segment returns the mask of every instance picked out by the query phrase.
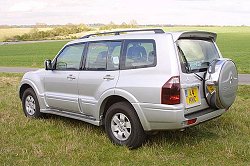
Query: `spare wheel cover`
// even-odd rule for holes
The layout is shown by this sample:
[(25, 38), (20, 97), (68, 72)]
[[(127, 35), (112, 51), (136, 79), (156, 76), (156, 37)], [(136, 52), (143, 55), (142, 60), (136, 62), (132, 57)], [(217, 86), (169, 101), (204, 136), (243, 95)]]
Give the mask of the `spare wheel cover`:
[[(222, 59), (218, 59), (212, 63), (209, 67), (206, 75), (205, 90), (206, 95), (208, 103), (210, 106), (215, 107), (219, 109), (228, 108), (232, 105), (236, 97), (236, 94), (238, 86), (238, 75), (236, 67), (233, 61), (229, 59), (220, 58)], [(212, 84), (215, 86), (215, 90), (212, 94), (208, 91), (207, 86)]]

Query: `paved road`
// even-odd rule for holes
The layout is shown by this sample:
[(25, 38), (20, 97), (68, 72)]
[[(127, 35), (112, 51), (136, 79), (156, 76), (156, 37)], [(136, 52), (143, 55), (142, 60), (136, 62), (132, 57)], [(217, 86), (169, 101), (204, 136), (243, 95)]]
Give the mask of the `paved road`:
[(250, 85), (250, 74), (239, 74), (239, 84), (244, 85)]
[[(31, 68), (15, 67), (0, 67), (0, 72), (16, 73), (24, 73), (30, 71), (34, 71), (38, 69), (39, 68)], [(250, 74), (239, 74), (239, 84), (244, 85), (250, 85)]]
[(0, 47), (1, 45), (5, 45), (20, 44), (24, 44), (37, 43), (52, 42), (64, 41), (67, 42), (71, 40), (67, 39), (64, 39), (66, 40), (47, 40), (33, 41), (25, 41), (11, 42), (0, 42)]
[(30, 71), (34, 71), (38, 69), (39, 68), (30, 68), (16, 67), (0, 67), (0, 72), (15, 73), (24, 73)]

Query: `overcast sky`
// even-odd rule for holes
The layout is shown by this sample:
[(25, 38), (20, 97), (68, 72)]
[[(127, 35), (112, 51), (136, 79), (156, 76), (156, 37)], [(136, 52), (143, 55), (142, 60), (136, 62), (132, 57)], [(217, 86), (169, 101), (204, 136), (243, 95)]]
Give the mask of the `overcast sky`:
[(112, 21), (118, 24), (132, 20), (136, 20), (140, 24), (171, 24), (194, 25), (250, 25), (250, 0), (0, 0), (0, 25), (7, 24), (15, 25), (34, 24), (38, 22), (42, 23), (53, 24), (82, 23), (88, 24), (91, 23), (108, 23)]

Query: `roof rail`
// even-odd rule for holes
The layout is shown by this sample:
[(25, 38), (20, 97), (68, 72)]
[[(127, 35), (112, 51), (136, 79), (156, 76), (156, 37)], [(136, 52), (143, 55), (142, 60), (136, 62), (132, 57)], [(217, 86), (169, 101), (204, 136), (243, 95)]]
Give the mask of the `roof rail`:
[(143, 32), (152, 31), (157, 34), (166, 33), (161, 29), (138, 29), (136, 30), (126, 30), (116, 31), (106, 32), (91, 34), (81, 37), (80, 39), (88, 38), (92, 36), (100, 35), (109, 34), (120, 35), (120, 33), (135, 32)]

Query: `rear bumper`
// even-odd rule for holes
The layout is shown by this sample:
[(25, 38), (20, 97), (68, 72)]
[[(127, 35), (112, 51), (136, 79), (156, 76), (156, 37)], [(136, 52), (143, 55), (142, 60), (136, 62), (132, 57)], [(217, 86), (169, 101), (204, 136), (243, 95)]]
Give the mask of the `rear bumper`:
[[(184, 107), (182, 104), (176, 105), (151, 104), (139, 103), (134, 103), (133, 105), (136, 110), (145, 131), (158, 130), (168, 130), (181, 129), (199, 124), (200, 123), (213, 119), (220, 116), (221, 115), (225, 112), (225, 109), (221, 109), (217, 110), (209, 108), (207, 109), (198, 111), (194, 113), (184, 115)], [(188, 125), (187, 121), (192, 119), (196, 119), (196, 122), (192, 124)]]

